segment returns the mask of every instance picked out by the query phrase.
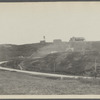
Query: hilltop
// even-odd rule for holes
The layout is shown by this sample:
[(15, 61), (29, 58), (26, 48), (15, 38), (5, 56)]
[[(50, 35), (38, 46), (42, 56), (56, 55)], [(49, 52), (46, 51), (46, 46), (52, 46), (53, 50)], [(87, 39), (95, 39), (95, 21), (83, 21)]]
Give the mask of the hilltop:
[(76, 52), (76, 51), (80, 52), (87, 51), (96, 51), (100, 52), (100, 41), (82, 41), (72, 42), (68, 41), (70, 42), (65, 42), (57, 40), (54, 40), (56, 41), (50, 43), (50, 42), (37, 43), (27, 44), (19, 45), (5, 44), (1, 44), (0, 47), (0, 61), (3, 61), (16, 58), (28, 57), (32, 58), (37, 57), (43, 57), (49, 54), (57, 52), (67, 52), (72, 51), (72, 50)]
[[(99, 69), (100, 63), (100, 41), (79, 41), (75, 42), (71, 41), (67, 42), (63, 42), (59, 40), (56, 40), (52, 42), (54, 43), (50, 43), (42, 41), (42, 43), (27, 44), (23, 45), (13, 45), (9, 44), (3, 45), (0, 46), (0, 59), (1, 61), (5, 60), (9, 60), (9, 62), (5, 63), (4, 62), (1, 66), (18, 69), (26, 70), (31, 71), (35, 71), (51, 73), (69, 74), (73, 75), (77, 75), (92, 76), (95, 74), (94, 71), (95, 70), (94, 67), (95, 58), (97, 58), (97, 65)], [(98, 70), (98, 76), (100, 76), (100, 72)]]
[(50, 44), (51, 43), (40, 44), (42, 43), (32, 43), (34, 44), (29, 44), (19, 45), (5, 44), (1, 44), (0, 47), (0, 61), (10, 60), (11, 59), (25, 57), (29, 57), (30, 56), (38, 50), (38, 49)]

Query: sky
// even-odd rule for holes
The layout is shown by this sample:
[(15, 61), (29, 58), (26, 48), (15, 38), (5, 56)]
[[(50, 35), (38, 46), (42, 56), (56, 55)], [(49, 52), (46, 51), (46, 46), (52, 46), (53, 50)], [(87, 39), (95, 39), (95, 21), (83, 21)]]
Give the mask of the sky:
[(43, 35), (44, 36), (46, 37), (46, 41), (51, 42), (54, 40), (52, 39), (61, 39), (64, 41), (69, 41), (70, 38), (74, 36), (77, 37), (86, 37), (84, 38), (88, 41), (100, 41), (100, 2), (29, 2), (31, 3), (25, 2), (27, 3), (0, 3), (0, 44), (23, 44), (34, 43), (38, 42), (43, 39)]

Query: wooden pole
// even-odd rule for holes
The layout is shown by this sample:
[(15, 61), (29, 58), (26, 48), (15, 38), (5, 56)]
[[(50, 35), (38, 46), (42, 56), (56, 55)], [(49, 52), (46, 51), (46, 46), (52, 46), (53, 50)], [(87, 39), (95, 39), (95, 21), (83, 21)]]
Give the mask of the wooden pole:
[(96, 73), (97, 75), (97, 58), (95, 58), (95, 64), (94, 68), (96, 69), (94, 71), (95, 75), (95, 79), (97, 77)]
[(56, 65), (54, 61), (54, 72), (55, 74), (55, 69)]

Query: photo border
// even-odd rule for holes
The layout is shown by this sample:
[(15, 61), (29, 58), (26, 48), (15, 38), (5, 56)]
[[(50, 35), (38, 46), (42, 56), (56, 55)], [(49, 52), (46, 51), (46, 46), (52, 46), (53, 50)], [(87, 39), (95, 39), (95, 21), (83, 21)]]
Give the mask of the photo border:
[[(33, 95), (35, 96), (31, 95), (0, 95), (0, 100), (23, 100), (21, 99), (26, 100), (100, 100), (100, 95), (73, 95), (73, 98), (72, 95)], [(94, 2), (99, 1), (100, 3), (100, 0), (0, 0), (0, 3), (5, 2), (3, 3), (8, 3), (13, 2), (11, 3), (22, 2), (78, 2), (76, 1), (80, 2), (84, 1), (85, 2)]]

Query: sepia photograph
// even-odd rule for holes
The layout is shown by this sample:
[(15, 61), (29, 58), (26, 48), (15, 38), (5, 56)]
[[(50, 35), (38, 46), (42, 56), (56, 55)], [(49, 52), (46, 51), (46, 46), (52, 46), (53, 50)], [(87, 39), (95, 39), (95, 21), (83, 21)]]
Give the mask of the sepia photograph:
[(14, 96), (15, 95), (24, 95), (23, 97), (30, 95), (38, 95), (49, 95), (54, 96), (52, 95), (57, 95), (57, 97), (65, 95), (66, 96), (70, 95), (71, 96), (82, 95), (80, 96), (88, 95), (86, 96), (92, 95), (97, 96), (95, 95), (100, 95), (100, 2), (19, 2), (15, 3), (12, 2), (8, 3), (0, 3), (0, 96), (10, 95)]

